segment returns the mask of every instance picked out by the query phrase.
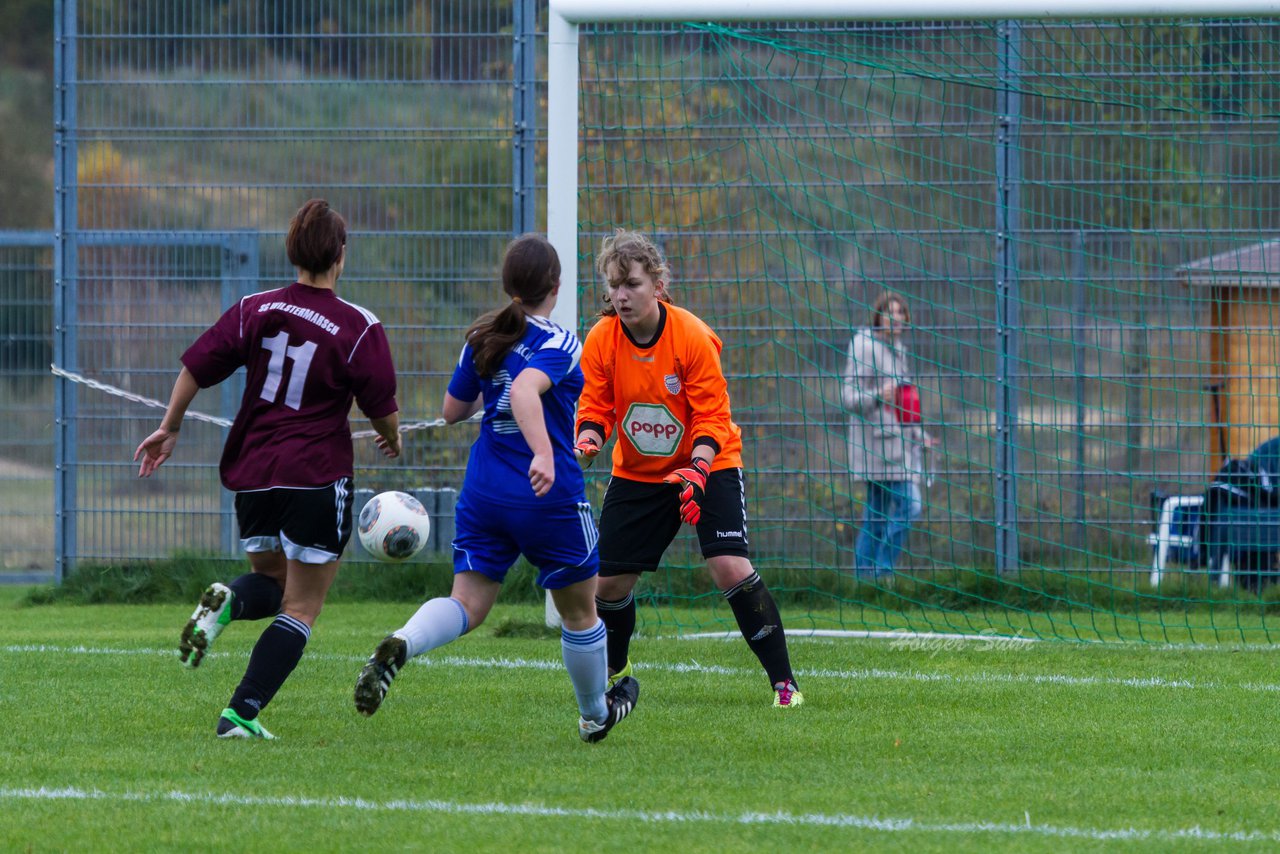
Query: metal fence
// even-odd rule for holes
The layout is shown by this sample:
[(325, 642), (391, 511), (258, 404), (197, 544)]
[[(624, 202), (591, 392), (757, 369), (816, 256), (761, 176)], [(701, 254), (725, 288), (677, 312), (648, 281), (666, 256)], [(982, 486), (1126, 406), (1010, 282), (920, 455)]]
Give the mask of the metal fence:
[(52, 357), (52, 233), (0, 233), (0, 413), (0, 528), (4, 531), (0, 553), (0, 580), (30, 581), (47, 578), (54, 564), (52, 475), (54, 451), (52, 420), (54, 383), (48, 367)]
[[(403, 421), (432, 420), (469, 320), (497, 303), (496, 266), (509, 235), (543, 227), (541, 112), (545, 99), (545, 2), (489, 0), (476, 3), (303, 4), (292, 8), (183, 3), (170, 15), (119, 0), (90, 4), (57, 0), (56, 241), (49, 235), (5, 235), (0, 241), (0, 498), (5, 573), (61, 572), (77, 563), (163, 556), (177, 549), (234, 555), (234, 522), (215, 470), (225, 428), (193, 421), (159, 479), (137, 480), (131, 453), (160, 413), (47, 372), (49, 363), (144, 397), (166, 400), (183, 348), (240, 294), (287, 283), (293, 275), (281, 247), (289, 215), (307, 197), (324, 196), (348, 218), (351, 234), (343, 294), (383, 319), (397, 360)], [(1178, 233), (1178, 253), (1166, 270), (1219, 245), (1227, 232), (1080, 228), (1028, 220), (1023, 229), (1018, 469), (1023, 560), (1061, 566), (1111, 558), (1089, 531), (1117, 531), (1130, 557), (1150, 521), (1146, 495), (1153, 488), (1195, 489), (1204, 481), (1213, 414), (1204, 410), (1206, 307), (1188, 290), (1156, 285), (1143, 267)], [(763, 383), (752, 356), (771, 335), (766, 303), (726, 306), (719, 286), (733, 283), (733, 267), (697, 268), (690, 244), (723, 236), (694, 224), (668, 241), (687, 299), (727, 340), (725, 359), (746, 436), (760, 559), (784, 561), (799, 543), (825, 542), (822, 562), (846, 562), (858, 497), (844, 484), (840, 461), (843, 421), (834, 387), (853, 316), (833, 315), (805, 327), (806, 344), (781, 379), (800, 387), (791, 424), (752, 397)], [(993, 443), (994, 285), (1000, 268), (987, 224), (936, 238), (934, 258), (897, 259), (876, 280), (911, 295), (917, 308), (915, 347), (949, 447), (915, 561), (922, 566), (991, 561), (995, 515), (992, 481), (1002, 465)], [(414, 433), (400, 462), (385, 465), (368, 445), (357, 450), (357, 482), (363, 488), (455, 489), (475, 428), (465, 426)], [(590, 247), (629, 215), (621, 199), (637, 188), (614, 175), (583, 187), (583, 210), (613, 209), (614, 218), (584, 216), (580, 294), (591, 304)], [(831, 450), (804, 473), (814, 497), (801, 503), (785, 495), (790, 447), (815, 439)], [(197, 397), (194, 409), (229, 418), (239, 401), (234, 382)], [(646, 44), (703, 37), (650, 27)], [(867, 255), (893, 256), (867, 233), (854, 241)], [(1271, 166), (1239, 180), (1272, 185)], [(939, 279), (952, 285), (946, 300), (933, 297)], [(865, 303), (867, 295), (849, 292), (841, 305)], [(1060, 180), (1047, 173), (1031, 176), (1027, 184)], [(997, 192), (989, 175), (974, 192)]]

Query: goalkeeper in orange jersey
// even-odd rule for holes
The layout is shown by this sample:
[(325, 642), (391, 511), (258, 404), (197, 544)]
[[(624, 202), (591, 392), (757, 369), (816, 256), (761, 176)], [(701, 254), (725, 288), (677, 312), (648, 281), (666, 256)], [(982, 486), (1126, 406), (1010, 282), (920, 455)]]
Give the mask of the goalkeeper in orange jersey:
[(620, 230), (604, 240), (596, 267), (605, 280), (604, 310), (586, 338), (581, 361), (585, 383), (578, 405), (576, 448), (581, 461), (588, 466), (615, 430), (619, 436), (612, 453), (612, 475), (605, 493), (599, 521), (600, 570), (595, 604), (606, 628), (610, 680), (630, 675), (629, 644), (637, 621), (633, 590), (642, 573), (655, 571), (682, 523), (695, 525), (709, 574), (731, 607), (744, 638), (767, 672), (778, 708), (792, 708), (804, 702), (791, 669), (783, 625), (775, 601), (749, 560), (740, 428), (732, 421), (727, 384), (720, 362), (721, 341), (707, 325), (690, 312), (673, 305), (667, 292), (670, 270), (660, 250), (643, 234)]

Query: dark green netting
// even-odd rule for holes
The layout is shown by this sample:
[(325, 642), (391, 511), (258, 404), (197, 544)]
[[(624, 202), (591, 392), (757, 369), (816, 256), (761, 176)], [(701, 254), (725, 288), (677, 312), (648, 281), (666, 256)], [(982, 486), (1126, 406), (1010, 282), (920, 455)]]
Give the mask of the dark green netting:
[[(581, 269), (589, 272), (600, 237), (617, 226), (646, 230), (662, 243), (674, 267), (674, 295), (720, 333), (736, 416), (744, 431), (753, 556), (795, 628), (988, 632), (1074, 640), (1271, 640), (1277, 589), (1241, 581), (1240, 561), (1219, 587), (1220, 567), (1184, 562), (1176, 549), (1153, 586), (1155, 511), (1165, 494), (1202, 495), (1220, 465), (1280, 433), (1273, 284), (1280, 282), (1277, 89), (1280, 29), (1274, 20), (600, 26), (581, 32)], [(924, 509), (892, 582), (859, 583), (850, 573), (864, 490), (849, 477), (839, 382), (851, 331), (885, 289), (908, 298), (915, 328), (909, 339), (929, 429), (942, 439)], [(730, 610), (689, 608), (716, 600), (691, 536), (681, 536), (647, 589), (645, 619), (657, 630), (732, 630)], [(1012, 482), (1015, 551), (996, 549), (997, 489)], [(583, 275), (584, 330), (600, 288)]]

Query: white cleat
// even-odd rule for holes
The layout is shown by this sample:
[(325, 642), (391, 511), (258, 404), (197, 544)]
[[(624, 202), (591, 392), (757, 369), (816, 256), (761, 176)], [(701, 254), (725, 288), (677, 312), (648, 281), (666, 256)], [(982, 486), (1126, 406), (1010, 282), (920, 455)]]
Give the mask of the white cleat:
[(189, 668), (198, 667), (212, 643), (231, 620), (231, 604), (235, 594), (225, 585), (215, 582), (208, 587), (202, 595), (198, 605), (183, 630), (179, 647), (180, 661)]

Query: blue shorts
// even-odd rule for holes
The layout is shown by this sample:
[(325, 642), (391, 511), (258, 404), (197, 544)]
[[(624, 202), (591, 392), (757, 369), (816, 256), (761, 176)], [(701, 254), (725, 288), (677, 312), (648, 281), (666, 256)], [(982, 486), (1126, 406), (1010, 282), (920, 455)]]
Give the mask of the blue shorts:
[(598, 534), (589, 503), (559, 504), (546, 507), (516, 507), (490, 502), (463, 489), (456, 507), (456, 533), (453, 542), (454, 572), (477, 571), (500, 584), (521, 553), (538, 569), (537, 584), (547, 590), (561, 589), (595, 576), (599, 570)]

